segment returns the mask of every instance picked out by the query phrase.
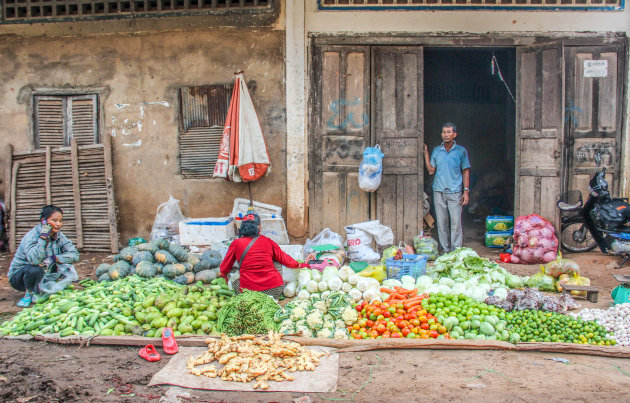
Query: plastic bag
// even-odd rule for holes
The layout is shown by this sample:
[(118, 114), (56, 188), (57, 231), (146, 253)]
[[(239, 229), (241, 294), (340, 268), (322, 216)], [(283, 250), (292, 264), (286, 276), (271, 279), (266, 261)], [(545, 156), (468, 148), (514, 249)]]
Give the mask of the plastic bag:
[(359, 187), (363, 190), (369, 192), (373, 192), (377, 190), (380, 185), (382, 177), (382, 160), (384, 155), (381, 151), (380, 147), (378, 144), (374, 147), (365, 147), (363, 154), (363, 159), (359, 167), (359, 176), (358, 174)]
[(414, 245), (417, 254), (425, 255), (428, 256), (428, 260), (435, 260), (438, 255), (438, 244), (436, 240), (429, 236), (416, 235), (418, 236), (414, 236)]
[[(583, 277), (578, 274), (575, 274), (571, 276), (570, 277), (566, 284), (573, 285), (581, 285), (590, 286), (590, 279)], [(580, 291), (574, 290), (575, 291), (571, 291), (571, 295), (587, 297), (587, 292), (585, 291)]]
[(343, 249), (343, 239), (341, 235), (336, 233), (329, 228), (323, 230), (312, 239), (307, 239), (304, 245), (302, 254), (304, 259), (305, 259), (311, 254), (315, 252), (312, 248), (312, 246), (329, 244), (337, 246), (339, 249)]
[(386, 259), (395, 257), (398, 251), (399, 251), (398, 247), (395, 246), (391, 246), (383, 251), (381, 261), (382, 265), (386, 263)]
[(529, 287), (538, 289), (540, 291), (548, 291), (552, 292), (556, 290), (555, 289), (554, 278), (544, 273), (544, 266), (541, 266), (540, 273), (534, 275), (529, 278), (527, 285)]
[(56, 264), (57, 272), (46, 272), (38, 285), (40, 292), (44, 294), (52, 294), (62, 290), (71, 283), (77, 281), (79, 277), (73, 265), (69, 264)]
[(576, 302), (569, 294), (565, 294), (563, 293), (559, 298), (560, 301), (566, 306), (567, 310), (571, 310), (576, 309), (581, 307), (581, 305)]
[(347, 257), (352, 261), (378, 262), (381, 255), (372, 249), (372, 242), (373, 238), (379, 245), (389, 245), (393, 243), (394, 238), (393, 233), (390, 227), (380, 224), (379, 220), (370, 221), (356, 224), (345, 227), (347, 238)]
[(158, 239), (167, 239), (179, 243), (179, 222), (185, 219), (179, 206), (179, 201), (169, 194), (169, 199), (167, 202), (163, 203), (158, 206), (156, 215), (151, 232), (151, 240), (154, 241)]
[(541, 305), (538, 301), (532, 298), (523, 298), (515, 303), (514, 306), (514, 310), (538, 310)]
[(527, 216), (521, 216), (516, 219), (514, 230), (514, 242), (511, 262), (528, 264), (539, 263), (547, 263), (556, 259), (557, 255), (558, 240), (555, 234), (555, 229), (549, 221), (536, 214), (532, 214)]
[(573, 275), (574, 274), (580, 274), (580, 268), (578, 264), (574, 261), (569, 259), (564, 259), (559, 251), (557, 259), (550, 262), (545, 265), (545, 273), (557, 279), (560, 275), (565, 274)]

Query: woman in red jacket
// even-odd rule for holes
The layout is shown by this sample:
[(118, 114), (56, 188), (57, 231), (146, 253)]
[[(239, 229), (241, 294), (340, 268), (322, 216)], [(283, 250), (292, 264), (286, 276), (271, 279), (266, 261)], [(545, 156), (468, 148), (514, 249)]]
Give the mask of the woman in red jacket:
[(233, 289), (238, 294), (244, 290), (259, 291), (277, 298), (283, 293), (284, 284), (281, 274), (274, 264), (275, 261), (289, 268), (297, 268), (308, 267), (308, 264), (301, 264), (281, 250), (276, 242), (260, 234), (260, 217), (254, 213), (250, 213), (243, 217), (239, 232), (239, 238), (232, 242), (220, 266), (221, 276), (226, 279), (235, 262), (240, 262), (240, 278), (232, 282)]

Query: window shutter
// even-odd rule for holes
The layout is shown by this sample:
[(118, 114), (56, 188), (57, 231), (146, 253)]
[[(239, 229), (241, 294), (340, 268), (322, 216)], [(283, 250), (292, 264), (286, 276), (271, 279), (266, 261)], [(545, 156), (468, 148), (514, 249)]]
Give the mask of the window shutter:
[(96, 95), (88, 95), (84, 96), (74, 96), (70, 98), (68, 108), (70, 117), (69, 132), (69, 139), (76, 138), (78, 145), (85, 145), (98, 143), (97, 132), (98, 134), (97, 109), (97, 102)]
[(63, 97), (39, 96), (34, 96), (35, 123), (35, 142), (37, 148), (42, 148), (47, 146), (60, 147), (65, 145), (65, 109), (66, 99)]
[(180, 157), (180, 172), (186, 178), (210, 178), (213, 174), (218, 155), (232, 90), (231, 84), (216, 85), (180, 88), (180, 135), (179, 139)]

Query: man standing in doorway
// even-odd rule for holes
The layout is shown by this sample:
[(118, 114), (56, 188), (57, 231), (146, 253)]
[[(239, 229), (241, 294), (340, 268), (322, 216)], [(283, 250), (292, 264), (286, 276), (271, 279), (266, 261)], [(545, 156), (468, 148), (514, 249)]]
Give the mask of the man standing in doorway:
[[(455, 140), (457, 133), (456, 125), (452, 123), (445, 123), (442, 127), (441, 137), (443, 141), (441, 145), (435, 148), (429, 158), (428, 145), (424, 144), (424, 156), (426, 166), (430, 175), (436, 174), (433, 184), (434, 200), (440, 245), (445, 253), (450, 252), (463, 245), (462, 219), (462, 207), (469, 203), (469, 176), (470, 164), (467, 151), (464, 147), (456, 144)], [(449, 218), (450, 220), (450, 232), (449, 229)]]

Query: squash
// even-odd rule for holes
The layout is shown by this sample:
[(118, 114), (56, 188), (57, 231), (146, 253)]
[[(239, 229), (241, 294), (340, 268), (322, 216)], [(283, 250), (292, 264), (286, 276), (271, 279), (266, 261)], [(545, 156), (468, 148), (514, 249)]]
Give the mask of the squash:
[(154, 258), (153, 254), (149, 251), (139, 251), (134, 254), (134, 255), (132, 259), (132, 263), (134, 266), (143, 261), (154, 262)]
[(118, 262), (116, 261), (122, 260), (122, 256), (120, 254), (116, 254), (112, 256), (113, 262)]
[(109, 268), (112, 265), (105, 263), (103, 263), (99, 265), (96, 270), (95, 273), (96, 278), (98, 278), (103, 274), (108, 272)]
[(110, 278), (108, 273), (103, 273), (102, 275), (98, 277), (98, 282), (107, 282), (111, 281), (111, 278)]
[(201, 259), (197, 256), (192, 254), (189, 254), (189, 259), (188, 257), (187, 262), (191, 263), (193, 266), (194, 267), (200, 260)]
[(153, 241), (158, 248), (159, 249), (168, 250), (170, 245), (170, 242), (166, 239), (158, 239), (154, 241)]
[(195, 277), (193, 273), (188, 272), (173, 279), (174, 282), (183, 285), (191, 284), (195, 281)]
[(187, 272), (186, 271), (185, 266), (181, 264), (168, 264), (163, 267), (162, 272), (166, 277), (171, 279), (182, 275)]
[(152, 253), (153, 254), (159, 250), (160, 248), (153, 242), (146, 242), (148, 243), (143, 243), (136, 246), (136, 248), (140, 251), (147, 251)]
[(183, 264), (186, 270), (186, 272), (192, 272), (193, 270), (193, 265), (189, 262), (185, 262), (180, 264)]
[(196, 273), (207, 270), (211, 269), (211, 262), (207, 260), (200, 260), (197, 264), (193, 266), (193, 272)]
[(204, 252), (201, 257), (201, 260), (208, 260), (212, 258), (217, 258), (221, 260), (222, 260), (223, 257), (222, 256), (219, 252), (215, 250), (209, 249)]
[(133, 258), (133, 256), (137, 251), (138, 250), (134, 247), (129, 247), (123, 248), (120, 252), (121, 257), (125, 260), (129, 262), (131, 262)]
[(173, 264), (178, 262), (176, 258), (169, 252), (165, 250), (160, 250), (155, 253), (155, 257), (158, 262), (165, 264)]
[(188, 260), (189, 256), (188, 251), (182, 247), (182, 246), (175, 243), (172, 243), (169, 247), (169, 252), (176, 258), (181, 262), (184, 262)]
[(127, 271), (131, 268), (130, 264), (126, 261), (125, 260), (121, 260), (117, 262), (116, 261), (113, 265), (112, 263), (112, 267), (116, 267), (120, 269), (126, 269)]
[(157, 270), (151, 262), (147, 261), (140, 261), (135, 268), (135, 270), (136, 274), (142, 277), (147, 278), (152, 278), (156, 276), (157, 274)]
[(196, 273), (195, 277), (195, 281), (201, 281), (205, 284), (209, 283), (213, 280), (217, 278), (217, 274), (212, 270), (204, 270)]
[(157, 274), (161, 274), (164, 266), (164, 264), (157, 262), (152, 265), (156, 268)]
[(115, 266), (117, 265), (113, 265), (109, 268), (108, 272), (110, 279), (114, 281), (125, 277), (128, 276), (130, 271), (129, 268), (121, 267)]

